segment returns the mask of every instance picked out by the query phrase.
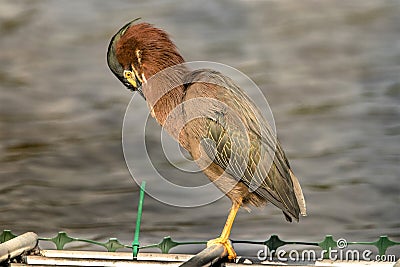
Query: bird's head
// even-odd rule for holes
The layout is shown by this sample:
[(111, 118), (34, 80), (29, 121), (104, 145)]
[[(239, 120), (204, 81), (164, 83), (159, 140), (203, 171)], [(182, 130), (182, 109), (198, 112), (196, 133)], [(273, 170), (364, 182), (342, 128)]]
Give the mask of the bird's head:
[(108, 47), (107, 58), (108, 65), (111, 70), (126, 87), (131, 90), (137, 91), (143, 96), (141, 89), (141, 85), (147, 81), (151, 76), (164, 69), (184, 62), (184, 60), (177, 50), (176, 47), (170, 39), (167, 33), (160, 29), (156, 28), (150, 24), (144, 23), (135, 24), (137, 18), (122, 27), (112, 38)]

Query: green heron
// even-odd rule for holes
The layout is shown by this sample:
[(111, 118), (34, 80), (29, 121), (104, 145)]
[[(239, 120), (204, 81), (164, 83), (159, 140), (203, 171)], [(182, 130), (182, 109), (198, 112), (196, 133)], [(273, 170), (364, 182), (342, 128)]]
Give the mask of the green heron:
[[(150, 106), (151, 114), (162, 127), (169, 128), (169, 133), (178, 130), (180, 133), (173, 133), (181, 146), (187, 150), (200, 166), (205, 174), (232, 202), (232, 206), (220, 237), (209, 241), (208, 246), (220, 243), (225, 246), (229, 260), (237, 257), (231, 245), (229, 238), (234, 219), (239, 208), (251, 205), (258, 207), (270, 203), (281, 209), (288, 221), (299, 220), (299, 215), (306, 215), (306, 207), (304, 197), (299, 182), (292, 172), (289, 163), (279, 142), (271, 133), (270, 124), (263, 118), (259, 119), (260, 112), (244, 91), (229, 78), (216, 71), (207, 69), (191, 71), (183, 67), (163, 78), (166, 83), (181, 79), (181, 85), (164, 91), (161, 78), (159, 86), (147, 86), (149, 79), (154, 75), (170, 67), (177, 66), (185, 62), (166, 32), (147, 23), (136, 24), (132, 21), (121, 28), (111, 39), (107, 54), (107, 61), (111, 70), (128, 89), (139, 92)], [(204, 115), (188, 120), (185, 116), (195, 111)], [(183, 128), (174, 129), (173, 125), (177, 125), (185, 120)], [(168, 127), (167, 122), (171, 113), (175, 113)], [(223, 105), (210, 104), (212, 99)], [(214, 145), (203, 141), (212, 140)]]

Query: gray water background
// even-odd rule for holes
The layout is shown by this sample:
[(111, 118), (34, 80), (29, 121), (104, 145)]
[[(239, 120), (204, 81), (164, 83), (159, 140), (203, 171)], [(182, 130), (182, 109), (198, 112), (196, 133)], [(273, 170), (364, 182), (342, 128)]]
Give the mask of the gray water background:
[[(287, 223), (278, 209), (272, 207), (239, 212), (232, 233), (232, 239), (262, 240), (274, 233), (287, 240), (320, 241), (327, 233), (350, 240), (371, 241), (384, 234), (400, 240), (400, 1), (170, 1), (49, 1), (0, 0), (0, 229), (10, 229), (17, 233), (33, 230), (42, 236), (53, 236), (59, 231), (66, 231), (74, 236), (92, 238), (105, 241), (109, 237), (116, 237), (127, 242), (132, 239), (138, 198), (137, 187), (130, 176), (124, 161), (121, 145), (121, 132), (124, 113), (132, 95), (108, 70), (105, 55), (110, 37), (126, 22), (137, 17), (164, 29), (169, 33), (186, 60), (204, 60), (220, 62), (239, 69), (255, 81), (268, 99), (275, 117), (278, 134), (292, 166), (302, 185), (307, 202), (309, 216), (296, 223)], [(171, 207), (147, 197), (145, 201), (141, 237), (143, 244), (159, 241), (161, 237), (169, 235), (178, 240), (208, 240), (220, 234), (230, 203), (227, 198), (200, 208), (183, 208)], [(183, 184), (195, 178), (207, 180), (204, 175), (174, 177)], [(154, 146), (158, 144), (158, 126), (154, 123)], [(174, 173), (169, 164), (164, 164), (166, 173)], [(137, 109), (146, 116), (145, 109)]]

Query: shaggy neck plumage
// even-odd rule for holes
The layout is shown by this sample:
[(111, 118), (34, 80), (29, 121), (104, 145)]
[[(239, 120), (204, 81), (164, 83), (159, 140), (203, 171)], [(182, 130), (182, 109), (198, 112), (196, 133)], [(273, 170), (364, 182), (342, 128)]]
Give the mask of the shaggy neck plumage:
[[(118, 61), (124, 69), (135, 68), (139, 75), (143, 74), (146, 81), (142, 86), (142, 90), (151, 111), (152, 115), (160, 124), (164, 126), (165, 121), (172, 110), (179, 105), (182, 101), (184, 89), (182, 80), (187, 71), (185, 67), (181, 67), (170, 69), (172, 67), (184, 63), (184, 59), (179, 53), (166, 32), (147, 23), (139, 23), (128, 28), (116, 46), (116, 53)], [(140, 58), (137, 57), (140, 53)]]

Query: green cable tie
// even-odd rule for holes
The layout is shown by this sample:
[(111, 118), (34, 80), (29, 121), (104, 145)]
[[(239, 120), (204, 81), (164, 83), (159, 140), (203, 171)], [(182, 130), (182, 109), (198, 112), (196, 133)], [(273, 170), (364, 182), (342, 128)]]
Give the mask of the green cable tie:
[(141, 219), (142, 215), (142, 211), (145, 193), (145, 189), (146, 183), (145, 181), (142, 181), (140, 188), (140, 194), (138, 208), (137, 216), (136, 221), (136, 226), (134, 235), (134, 239), (132, 243), (133, 258), (136, 259), (137, 259), (137, 257), (139, 249), (139, 238)]

